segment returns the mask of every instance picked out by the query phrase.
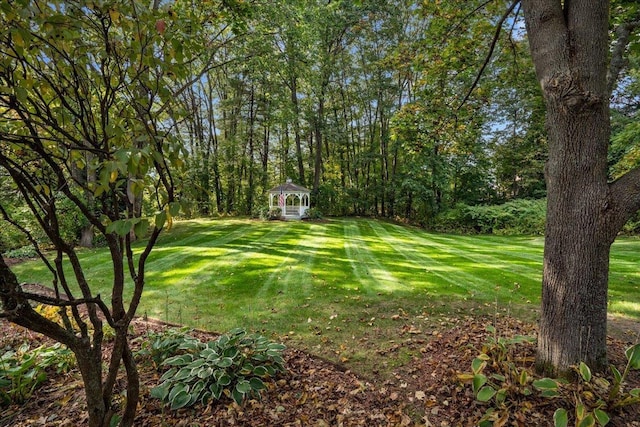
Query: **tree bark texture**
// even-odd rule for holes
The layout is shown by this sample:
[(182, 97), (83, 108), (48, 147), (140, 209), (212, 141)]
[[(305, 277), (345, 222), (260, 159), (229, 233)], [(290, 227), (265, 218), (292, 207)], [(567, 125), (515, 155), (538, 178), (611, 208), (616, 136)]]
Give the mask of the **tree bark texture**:
[[(603, 0), (522, 0), (532, 56), (547, 108), (546, 123), (549, 146), (549, 158), (545, 170), (548, 198), (542, 291), (542, 301), (537, 360), (539, 369), (551, 374), (561, 374), (582, 360), (595, 370), (606, 366), (607, 296), (610, 246), (631, 212), (638, 209), (637, 196), (638, 181), (625, 177), (626, 183), (607, 183), (607, 153), (610, 135), (609, 100), (607, 77), (609, 1)], [(636, 191), (636, 196), (626, 201), (618, 195), (617, 187), (623, 187), (625, 193)]]
[(92, 346), (88, 339), (77, 337), (71, 332), (66, 330), (57, 324), (43, 317), (32, 309), (29, 301), (23, 294), (20, 286), (15, 275), (0, 256), (0, 300), (3, 315), (11, 322), (47, 336), (66, 345), (74, 352), (80, 372), (83, 378), (89, 418), (88, 425), (92, 427), (103, 427), (106, 414), (106, 406), (102, 396), (102, 365), (100, 349)]

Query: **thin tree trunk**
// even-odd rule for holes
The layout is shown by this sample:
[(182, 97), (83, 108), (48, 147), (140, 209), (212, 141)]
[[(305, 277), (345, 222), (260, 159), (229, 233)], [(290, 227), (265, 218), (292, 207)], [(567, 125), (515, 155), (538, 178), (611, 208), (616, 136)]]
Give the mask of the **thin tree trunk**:
[(128, 427), (133, 426), (140, 394), (140, 381), (135, 361), (128, 342), (125, 342), (125, 347), (122, 354), (122, 359), (126, 372), (127, 381), (126, 400), (126, 404), (120, 425), (120, 427)]
[(319, 188), (322, 164), (322, 142), (323, 134), (324, 110), (324, 98), (322, 97), (319, 101), (315, 126), (315, 138), (314, 177), (312, 195), (313, 199), (318, 200)]
[(261, 160), (262, 172), (262, 176), (261, 185), (264, 192), (268, 186), (268, 175), (269, 153), (270, 149), (269, 145), (270, 133), (270, 128), (268, 123), (264, 123), (263, 132), (263, 145)]
[(101, 346), (93, 346), (90, 340), (77, 337), (71, 332), (35, 312), (26, 298), (20, 295), (21, 290), (16, 276), (9, 268), (0, 256), (0, 305), (8, 320), (35, 332), (40, 333), (68, 346), (74, 353), (83, 381), (89, 419), (88, 427), (102, 427), (107, 417), (107, 409), (102, 391), (102, 371)]
[(253, 198), (255, 190), (254, 185), (254, 150), (255, 140), (254, 142), (255, 134), (254, 129), (256, 112), (255, 97), (255, 89), (253, 85), (251, 85), (250, 93), (249, 116), (248, 143), (248, 157), (247, 161), (248, 175), (248, 186), (246, 194), (247, 204), (245, 213), (250, 215), (253, 209)]
[(88, 427), (104, 427), (105, 422), (108, 426), (107, 407), (103, 398), (102, 381), (102, 370), (100, 354), (90, 349), (84, 347), (80, 349), (74, 349), (78, 367), (82, 375), (86, 398), (89, 418), (88, 423)]
[(300, 108), (297, 93), (297, 77), (292, 74), (290, 81), (291, 97), (291, 101), (294, 111), (294, 119), (293, 123), (294, 127), (294, 134), (296, 150), (296, 155), (298, 171), (298, 177), (300, 185), (305, 185), (305, 180), (303, 156), (302, 149), (299, 118), (300, 114)]

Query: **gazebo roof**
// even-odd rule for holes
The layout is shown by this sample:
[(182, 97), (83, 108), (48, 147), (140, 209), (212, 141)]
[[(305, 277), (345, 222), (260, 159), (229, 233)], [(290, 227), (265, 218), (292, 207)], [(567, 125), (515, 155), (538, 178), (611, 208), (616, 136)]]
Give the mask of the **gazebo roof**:
[(287, 182), (283, 184), (276, 186), (269, 190), (269, 193), (281, 193), (285, 192), (289, 193), (293, 192), (310, 193), (310, 191), (306, 188), (292, 183), (291, 180), (287, 180)]

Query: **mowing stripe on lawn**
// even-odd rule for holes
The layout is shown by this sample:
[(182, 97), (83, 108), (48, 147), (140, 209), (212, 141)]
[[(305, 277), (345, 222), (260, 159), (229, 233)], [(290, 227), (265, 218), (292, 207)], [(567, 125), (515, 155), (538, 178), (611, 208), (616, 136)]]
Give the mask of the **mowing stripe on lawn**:
[[(498, 254), (501, 256), (491, 255), (476, 250), (480, 242), (475, 246), (468, 246), (462, 250), (455, 237), (433, 234), (429, 234), (428, 237), (419, 239), (427, 246), (435, 247), (442, 252), (454, 255), (456, 259), (471, 261), (472, 265), (476, 266), (476, 271), (480, 265), (489, 270), (494, 270), (498, 273), (504, 274), (505, 269), (509, 269), (510, 276), (531, 278), (541, 266), (541, 259), (535, 269), (517, 262), (516, 260), (520, 258), (519, 256), (511, 256), (512, 252), (504, 252), (493, 250), (492, 254)], [(461, 262), (460, 264), (465, 265)]]
[(344, 221), (343, 231), (345, 255), (349, 262), (354, 275), (354, 280), (356, 284), (355, 288), (359, 288), (372, 293), (381, 290), (389, 291), (397, 288), (399, 285), (398, 281), (387, 269), (381, 268), (381, 261), (372, 252), (368, 246), (372, 243), (364, 238), (361, 228), (362, 224), (369, 225), (362, 221)]
[[(451, 263), (446, 263), (439, 260), (443, 252), (430, 255), (420, 250), (426, 240), (416, 233), (410, 233), (406, 230), (390, 224), (384, 225), (394, 227), (390, 233), (381, 223), (371, 222), (369, 224), (383, 241), (390, 243), (390, 247), (408, 261), (422, 268), (422, 274), (413, 278), (412, 283), (417, 286), (424, 287), (425, 282), (437, 285), (432, 276), (436, 276), (443, 282), (449, 283), (451, 287), (456, 288), (466, 293), (473, 294), (477, 291), (482, 294), (486, 288), (492, 288), (494, 284), (486, 280), (477, 277), (452, 267)], [(407, 239), (398, 239), (395, 235), (401, 235)], [(455, 291), (451, 294), (460, 294)]]
[(180, 275), (193, 269), (193, 258), (210, 259), (223, 254), (228, 250), (223, 247), (235, 240), (239, 239), (247, 233), (248, 227), (244, 227), (242, 223), (231, 222), (228, 226), (228, 232), (223, 234), (222, 229), (218, 232), (214, 231), (197, 232), (187, 236), (176, 236), (168, 234), (152, 252), (147, 263), (147, 268), (151, 279), (154, 271), (162, 277), (171, 277)]
[[(306, 318), (327, 318), (334, 313), (340, 313), (340, 323), (348, 316), (355, 319), (372, 317), (364, 314), (393, 304), (405, 304), (419, 312), (421, 305), (443, 295), (443, 305), (473, 298), (481, 304), (490, 301), (539, 302), (543, 244), (542, 237), (460, 236), (428, 233), (421, 229), (370, 219), (346, 218), (317, 223), (305, 222), (262, 222), (239, 219), (195, 220), (175, 223), (173, 228), (162, 235), (147, 264), (147, 281), (139, 313), (194, 326), (219, 330), (239, 326), (282, 332), (292, 330), (315, 333)], [(640, 244), (638, 239), (621, 238), (612, 248), (609, 296), (611, 311), (624, 313), (635, 318), (640, 318), (640, 270), (637, 263)], [(80, 251), (79, 256), (95, 293), (109, 296), (112, 276), (109, 254), (105, 248)], [(21, 282), (50, 284), (51, 277), (40, 264), (28, 262), (14, 267)]]
[(515, 261), (518, 257), (511, 256), (506, 253), (501, 253), (499, 257), (476, 251), (473, 247), (469, 246), (466, 248), (462, 249), (455, 238), (441, 235), (431, 234), (427, 243), (428, 245), (435, 246), (440, 250), (454, 255), (458, 258), (470, 261), (477, 266), (485, 266), (492, 270), (494, 270), (498, 273), (504, 274), (507, 268), (509, 272), (509, 276), (517, 277), (530, 278), (535, 275), (536, 269), (520, 264)]
[[(514, 269), (519, 271), (513, 274), (510, 270), (511, 264), (504, 264), (502, 258), (475, 252), (470, 247), (467, 251), (456, 248), (456, 239), (443, 235), (429, 234), (422, 231), (415, 231), (399, 225), (378, 222), (375, 227), (384, 227), (387, 231), (379, 236), (383, 239), (396, 242), (394, 248), (407, 245), (404, 241), (398, 240), (396, 236), (403, 236), (407, 239), (411, 239), (423, 250), (419, 251), (408, 249), (401, 252), (405, 254), (409, 253), (418, 254), (412, 258), (417, 262), (436, 263), (439, 265), (429, 269), (430, 272), (446, 271), (448, 278), (457, 278), (457, 286), (475, 296), (481, 295), (488, 299), (493, 299), (498, 293), (495, 286), (506, 286), (510, 291), (509, 300), (518, 295), (520, 300), (526, 301), (538, 294), (524, 294), (520, 291), (522, 282), (528, 283), (536, 274), (536, 269), (530, 267), (514, 264)], [(432, 248), (436, 250), (436, 255), (424, 250), (424, 248)], [(448, 257), (446, 263), (439, 260), (440, 257)]]
[(313, 306), (306, 302), (316, 300), (315, 296), (322, 295), (322, 290), (316, 287), (315, 266), (319, 254), (323, 249), (332, 244), (324, 226), (319, 224), (307, 224), (291, 223), (296, 230), (287, 240), (276, 242), (275, 246), (279, 244), (283, 246), (279, 264), (268, 267), (268, 276), (260, 281), (251, 284), (254, 292), (252, 296), (238, 302), (239, 309), (246, 311), (246, 320), (252, 327), (261, 327), (274, 321), (283, 324), (295, 329), (297, 325), (304, 324), (312, 318), (327, 310), (324, 306)]
[[(503, 237), (495, 238), (498, 236), (475, 236), (471, 237), (463, 236), (449, 236), (456, 246), (475, 253), (486, 254), (492, 256), (499, 256), (502, 261), (514, 262), (520, 265), (529, 265), (536, 269), (542, 265), (542, 259), (543, 245), (535, 239), (525, 239), (517, 237)], [(513, 245), (515, 241), (519, 245)]]
[(229, 269), (246, 262), (250, 262), (251, 259), (264, 257), (265, 255), (278, 249), (278, 242), (286, 237), (292, 228), (279, 226), (264, 228), (260, 227), (258, 233), (249, 233), (249, 231), (255, 231), (256, 227), (252, 225), (248, 225), (243, 235), (223, 247), (227, 250), (221, 255), (220, 260), (224, 262), (225, 268)]
[[(274, 293), (273, 289), (277, 287), (281, 292), (287, 292), (291, 286), (296, 290), (300, 291), (302, 287), (308, 285), (311, 272), (311, 266), (315, 257), (315, 250), (308, 250), (309, 247), (315, 248), (320, 247), (318, 242), (319, 238), (309, 233), (311, 240), (303, 234), (296, 239), (293, 246), (291, 241), (288, 242), (291, 248), (282, 251), (284, 256), (281, 259), (280, 263), (274, 267), (270, 268), (271, 272), (260, 285), (256, 296), (261, 297)], [(309, 229), (317, 228), (317, 226)]]

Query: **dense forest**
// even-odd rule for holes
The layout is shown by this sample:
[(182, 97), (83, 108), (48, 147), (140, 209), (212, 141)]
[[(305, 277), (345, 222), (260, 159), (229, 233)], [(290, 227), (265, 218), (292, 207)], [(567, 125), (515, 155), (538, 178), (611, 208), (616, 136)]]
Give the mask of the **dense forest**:
[[(289, 179), (311, 190), (311, 205), (323, 215), (356, 215), (392, 218), (439, 230), (485, 232), (543, 233), (545, 204), (544, 165), (547, 155), (543, 100), (533, 70), (520, 4), (505, 1), (433, 2), (364, 0), (360, 1), (293, 1), (273, 2), (181, 2), (155, 5), (156, 26), (147, 30), (161, 38), (155, 46), (157, 61), (182, 66), (171, 68), (149, 63), (147, 81), (162, 79), (172, 90), (155, 91), (153, 83), (142, 84), (156, 101), (172, 93), (172, 107), (150, 107), (157, 127), (176, 140), (175, 158), (184, 166), (173, 175), (177, 198), (183, 202), (188, 216), (235, 215), (261, 216), (267, 208), (267, 190)], [(636, 118), (640, 89), (637, 40), (632, 38), (612, 104), (613, 135), (610, 148), (610, 172), (612, 180), (639, 163), (640, 133)], [(5, 208), (19, 214), (21, 197), (7, 178), (0, 177)], [(79, 241), (82, 236), (82, 215), (68, 215), (68, 237)], [(637, 13), (637, 5), (620, 2), (616, 19), (622, 22)], [(2, 250), (17, 246), (17, 234), (5, 229), (0, 234)], [(146, 192), (143, 205), (152, 214), (153, 189)], [(113, 129), (127, 135), (125, 120), (112, 123)], [(625, 230), (635, 232), (638, 222), (631, 221)]]
[(396, 2), (365, 1), (361, 2), (284, 2), (254, 6), (243, 33), (227, 38), (216, 47), (216, 66), (181, 95), (181, 102), (190, 115), (178, 126), (190, 154), (183, 195), (194, 201), (196, 214), (220, 213), (250, 215), (265, 205), (264, 191), (289, 177), (312, 190), (312, 203), (326, 215), (373, 215), (402, 218), (433, 226), (436, 216), (460, 203), (471, 205), (503, 202), (513, 198), (544, 198), (543, 164), (546, 156), (542, 101), (537, 87), (518, 10), (506, 15), (506, 2), (492, 2), (476, 9), (474, 4), (463, 10), (453, 3), (404, 1)]
[[(508, 10), (509, 2), (466, 2), (462, 8), (457, 2), (372, 1), (350, 2), (289, 2), (252, 6), (249, 20), (241, 33), (229, 33), (216, 47), (215, 66), (180, 96), (182, 105), (190, 114), (177, 126), (190, 154), (188, 172), (184, 177), (183, 195), (193, 201), (195, 215), (218, 213), (250, 215), (265, 206), (265, 191), (289, 177), (312, 190), (312, 203), (327, 215), (372, 215), (410, 220), (428, 226), (451, 224), (451, 209), (459, 207), (454, 219), (459, 221), (461, 205), (500, 204), (515, 199), (542, 199), (545, 195), (543, 168), (547, 152), (544, 125), (544, 106), (533, 71), (519, 7)], [(637, 162), (637, 70), (631, 66), (615, 99), (614, 136), (611, 151), (612, 178)], [(218, 27), (200, 31), (222, 31)]]

